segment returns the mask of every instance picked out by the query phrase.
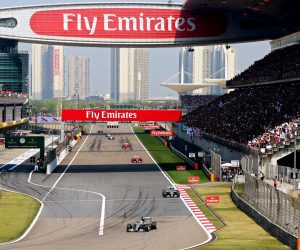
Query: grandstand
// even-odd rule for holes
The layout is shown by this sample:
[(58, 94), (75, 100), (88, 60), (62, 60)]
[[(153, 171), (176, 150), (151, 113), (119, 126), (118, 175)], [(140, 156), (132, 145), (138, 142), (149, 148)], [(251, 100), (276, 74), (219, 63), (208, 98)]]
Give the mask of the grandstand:
[(184, 124), (190, 127), (196, 127), (209, 134), (214, 135), (229, 140), (243, 143), (247, 143), (256, 137), (262, 134), (269, 129), (298, 118), (300, 115), (300, 83), (287, 85), (283, 84), (241, 88), (224, 95), (205, 105), (200, 106), (195, 110), (183, 117)]
[(227, 88), (233, 88), (256, 85), (267, 84), (272, 84), (286, 82), (300, 82), (300, 44), (296, 44), (290, 46), (275, 50), (274, 50), (262, 59), (257, 61), (246, 70), (240, 74), (236, 76), (231, 80), (227, 82)]

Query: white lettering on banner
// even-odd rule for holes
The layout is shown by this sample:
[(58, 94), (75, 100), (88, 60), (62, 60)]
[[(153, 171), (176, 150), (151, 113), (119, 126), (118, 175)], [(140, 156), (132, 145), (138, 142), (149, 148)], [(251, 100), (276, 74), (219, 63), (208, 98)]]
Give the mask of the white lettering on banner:
[[(87, 30), (88, 30), (90, 35), (96, 34), (95, 33), (97, 25), (98, 19), (97, 17), (93, 17), (93, 18), (90, 23), (90, 21), (88, 17), (83, 17), (84, 22), (83, 20), (82, 22), (82, 15), (80, 14), (63, 14), (64, 28), (64, 30), (68, 31), (69, 29), (69, 23), (74, 22), (78, 23), (77, 24), (77, 30), (80, 31), (82, 30), (82, 23), (84, 23), (86, 31)], [(76, 21), (72, 18), (70, 17), (76, 17)]]
[[(172, 16), (172, 15), (166, 18), (160, 17), (145, 17), (144, 13), (140, 13), (138, 17), (120, 17), (115, 14), (103, 14), (103, 27), (104, 31), (144, 31), (146, 28), (146, 31), (171, 31), (175, 30), (181, 32), (187, 31), (192, 32), (196, 29), (195, 18), (186, 18), (182, 17), (176, 18)], [(65, 31), (70, 31), (70, 24), (75, 22), (77, 30), (80, 31), (84, 29), (88, 31), (90, 35), (94, 35), (97, 28), (97, 25), (100, 17), (95, 16), (93, 17), (87, 17), (80, 14), (73, 14), (67, 13), (63, 15), (63, 26)]]
[(97, 112), (91, 111), (86, 111), (86, 119), (93, 119), (97, 120), (106, 119), (133, 119), (137, 118), (137, 114), (136, 113), (126, 112), (110, 111), (112, 112), (106, 111)]

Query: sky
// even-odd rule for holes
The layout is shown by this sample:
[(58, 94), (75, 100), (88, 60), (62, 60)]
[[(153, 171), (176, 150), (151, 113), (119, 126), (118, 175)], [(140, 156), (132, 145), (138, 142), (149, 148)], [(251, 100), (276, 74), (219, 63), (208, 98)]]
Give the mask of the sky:
[[(175, 92), (160, 86), (160, 83), (165, 81), (178, 72), (179, 56), (180, 48), (153, 48), (149, 50), (149, 97), (178, 96)], [(65, 56), (73, 55), (78, 56), (86, 56), (90, 57), (91, 66), (90, 70), (91, 78), (91, 82), (90, 95), (102, 94), (103, 93), (110, 93), (110, 48), (80, 47), (65, 47)], [(270, 52), (270, 46), (268, 41), (264, 41), (260, 42), (239, 44), (231, 44), (231, 46), (237, 50), (237, 69), (241, 71), (247, 68), (255, 61), (263, 57)], [(53, 3), (70, 3), (93, 2), (102, 2), (104, 1), (90, 0), (30, 0), (0, 0), (0, 7), (7, 7), (33, 5), (37, 5)], [(128, 1), (124, 0), (122, 2), (154, 2), (167, 3), (168, 0), (148, 0), (140, 1), (132, 0)], [(21, 50), (27, 50), (31, 54), (31, 44), (26, 44), (20, 43), (19, 48)], [(182, 0), (178, 0), (173, 3), (182, 3)], [(119, 2), (121, 1), (111, 1), (107, 0), (104, 2)]]

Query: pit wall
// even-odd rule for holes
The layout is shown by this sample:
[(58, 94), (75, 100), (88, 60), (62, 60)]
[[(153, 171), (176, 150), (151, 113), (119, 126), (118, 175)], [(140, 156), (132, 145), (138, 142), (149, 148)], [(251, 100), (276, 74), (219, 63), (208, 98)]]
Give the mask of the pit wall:
[[(196, 138), (196, 137), (192, 138), (188, 135), (186, 130), (182, 124), (178, 123), (173, 124), (173, 129), (175, 134), (173, 146), (180, 151), (186, 155), (191, 152), (197, 153), (199, 151), (204, 151), (209, 155), (210, 150), (221, 156), (222, 161), (231, 162), (231, 160), (240, 160), (241, 164), (244, 164), (241, 162), (246, 161), (242, 158), (249, 157), (254, 160), (252, 160), (251, 173), (258, 173), (258, 166), (259, 160), (258, 151), (250, 148), (246, 145), (241, 144), (232, 142), (216, 137), (208, 135), (203, 133), (200, 137)], [(248, 170), (248, 166), (244, 168)], [(208, 160), (210, 158), (205, 158)]]

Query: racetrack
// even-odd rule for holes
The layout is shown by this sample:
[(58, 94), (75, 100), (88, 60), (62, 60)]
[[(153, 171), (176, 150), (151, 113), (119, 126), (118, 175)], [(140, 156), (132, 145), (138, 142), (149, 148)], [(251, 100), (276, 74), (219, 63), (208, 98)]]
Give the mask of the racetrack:
[[(93, 125), (92, 133), (87, 137), (83, 137), (81, 141), (65, 159), (52, 175), (48, 177), (40, 173), (34, 173), (30, 180), (32, 184), (27, 182), (30, 170), (28, 167), (19, 167), (13, 172), (0, 174), (1, 184), (5, 187), (27, 193), (42, 200), (45, 206), (39, 219), (31, 231), (25, 239), (17, 243), (0, 247), (0, 249), (41, 249), (50, 250), (70, 249), (74, 250), (85, 249), (179, 249), (186, 248), (199, 244), (208, 240), (208, 235), (198, 224), (180, 199), (163, 199), (161, 195), (162, 189), (171, 184), (159, 170), (132, 132), (129, 125), (121, 123), (118, 129), (108, 129), (102, 124)], [(152, 216), (154, 220), (158, 222), (158, 229), (148, 232), (126, 233), (126, 224), (134, 221), (142, 216)], [(143, 164), (131, 164), (131, 158), (134, 154), (143, 157)], [(100, 129), (115, 136), (115, 140), (108, 140), (105, 136), (95, 133)], [(121, 147), (124, 142), (129, 142), (133, 148), (125, 150)]]

